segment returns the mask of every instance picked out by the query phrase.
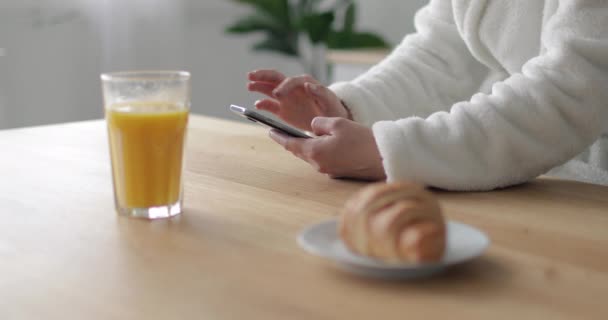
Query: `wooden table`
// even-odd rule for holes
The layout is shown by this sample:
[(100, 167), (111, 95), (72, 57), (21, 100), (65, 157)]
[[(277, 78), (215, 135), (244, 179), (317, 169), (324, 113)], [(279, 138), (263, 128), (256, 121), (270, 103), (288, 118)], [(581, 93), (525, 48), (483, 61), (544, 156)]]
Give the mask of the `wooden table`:
[(342, 272), (326, 262), (303, 252), (296, 246), (295, 235), (305, 226), (334, 216), (346, 198), (363, 184), (327, 179), (268, 140), (264, 128), (196, 116), (191, 119), (185, 181), (185, 214), (175, 219), (154, 222), (117, 217), (114, 212), (109, 161), (104, 123), (99, 121), (0, 131), (0, 215), (0, 319), (463, 319), (608, 319), (608, 188), (567, 181), (540, 179), (522, 186), (486, 193), (437, 193), (449, 217), (484, 229), (494, 241), (484, 257), (429, 280), (410, 282), (388, 282), (358, 278)]

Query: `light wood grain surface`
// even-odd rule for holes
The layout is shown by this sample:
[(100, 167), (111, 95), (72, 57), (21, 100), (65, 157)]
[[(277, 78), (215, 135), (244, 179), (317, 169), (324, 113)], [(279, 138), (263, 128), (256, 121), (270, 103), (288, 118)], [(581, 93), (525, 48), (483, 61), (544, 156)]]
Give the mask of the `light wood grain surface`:
[(327, 179), (267, 140), (265, 128), (194, 116), (189, 130), (185, 184), (185, 213), (177, 219), (150, 222), (117, 217), (114, 212), (105, 124), (99, 121), (0, 131), (0, 319), (445, 319), (608, 319), (608, 188), (567, 181), (540, 179), (522, 186), (487, 193), (437, 193), (448, 217), (480, 227), (490, 235), (493, 244), (482, 258), (429, 280), (410, 282), (388, 282), (364, 279), (345, 274), (323, 260), (306, 254), (297, 247), (294, 236), (305, 226), (334, 216), (347, 197), (361, 187), (362, 183)]

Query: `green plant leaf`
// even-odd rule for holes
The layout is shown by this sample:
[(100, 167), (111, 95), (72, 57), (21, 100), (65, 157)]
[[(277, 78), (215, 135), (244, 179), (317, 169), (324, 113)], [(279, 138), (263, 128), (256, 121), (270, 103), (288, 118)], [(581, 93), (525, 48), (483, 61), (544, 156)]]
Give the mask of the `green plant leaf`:
[(351, 2), (348, 6), (345, 12), (343, 27), (343, 31), (348, 33), (352, 33), (354, 30), (356, 15), (356, 7), (355, 3)]
[(226, 28), (226, 32), (239, 34), (255, 32), (260, 31), (270, 31), (280, 33), (286, 30), (279, 25), (278, 26), (277, 22), (259, 15), (252, 15), (248, 16), (245, 16)]
[(331, 32), (328, 38), (327, 42), (328, 48), (333, 49), (344, 49), (367, 48), (388, 48), (389, 46), (387, 42), (381, 37), (373, 33), (367, 32), (348, 32), (340, 31), (338, 32)]
[[(389, 44), (381, 37), (373, 33), (356, 31), (356, 17), (357, 9), (354, 0), (334, 0), (334, 6), (324, 11), (319, 10), (320, 5), (324, 0), (231, 0), (234, 2), (246, 5), (254, 9), (252, 15), (241, 18), (226, 28), (226, 32), (239, 34), (257, 32), (262, 33), (265, 37), (262, 41), (255, 43), (252, 49), (256, 51), (270, 51), (293, 57), (300, 57), (298, 40), (300, 35), (306, 34), (313, 44), (325, 43), (330, 49), (387, 48)], [(336, 12), (344, 12), (344, 19), (338, 30), (333, 30)]]
[(290, 19), (289, 0), (233, 0), (233, 1), (249, 5), (257, 9), (262, 12), (271, 17), (282, 25), (286, 27), (290, 26), (291, 22)]
[(271, 36), (269, 36), (262, 41), (255, 44), (252, 48), (256, 51), (273, 51), (281, 53), (288, 56), (298, 56), (298, 53), (295, 47), (287, 41), (284, 41), (279, 38)]
[(316, 44), (321, 42), (325, 42), (328, 38), (331, 32), (331, 28), (335, 17), (333, 11), (326, 11), (328, 12), (317, 13), (313, 13), (303, 16), (300, 22), (300, 26), (301, 30), (307, 33), (312, 43)]
[(315, 11), (321, 1), (322, 0), (298, 0), (297, 5), (296, 3), (297, 16), (301, 17), (302, 16), (307, 15)]

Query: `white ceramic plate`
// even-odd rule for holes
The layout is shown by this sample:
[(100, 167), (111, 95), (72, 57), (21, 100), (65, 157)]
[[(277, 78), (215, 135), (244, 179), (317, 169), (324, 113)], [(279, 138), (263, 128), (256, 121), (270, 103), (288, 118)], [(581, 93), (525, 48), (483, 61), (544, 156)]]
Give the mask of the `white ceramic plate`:
[(307, 252), (330, 260), (334, 262), (343, 269), (360, 275), (384, 278), (399, 278), (403, 279), (425, 277), (437, 273), (450, 266), (468, 261), (481, 255), (488, 246), (490, 242), (487, 236), (481, 231), (469, 225), (453, 221), (447, 221), (447, 247), (444, 256), (440, 262), (429, 264), (388, 264), (379, 260), (355, 254), (347, 249), (337, 233), (337, 221), (334, 219), (309, 226), (300, 233), (297, 239), (299, 245)]

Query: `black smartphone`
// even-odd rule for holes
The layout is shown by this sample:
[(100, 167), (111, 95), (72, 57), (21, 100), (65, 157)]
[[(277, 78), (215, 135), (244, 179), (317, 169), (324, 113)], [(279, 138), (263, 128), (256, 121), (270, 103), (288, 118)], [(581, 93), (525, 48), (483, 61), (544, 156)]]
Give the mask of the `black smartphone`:
[(246, 118), (251, 121), (265, 126), (271, 128), (278, 130), (288, 135), (299, 138), (311, 138), (313, 137), (303, 132), (296, 128), (289, 125), (273, 119), (268, 117), (257, 111), (235, 105), (231, 105), (230, 110), (239, 115)]

